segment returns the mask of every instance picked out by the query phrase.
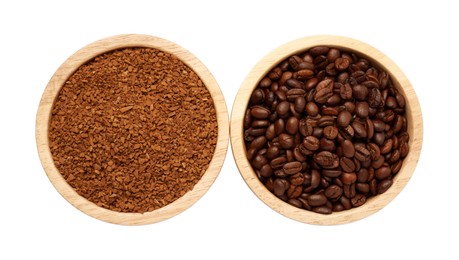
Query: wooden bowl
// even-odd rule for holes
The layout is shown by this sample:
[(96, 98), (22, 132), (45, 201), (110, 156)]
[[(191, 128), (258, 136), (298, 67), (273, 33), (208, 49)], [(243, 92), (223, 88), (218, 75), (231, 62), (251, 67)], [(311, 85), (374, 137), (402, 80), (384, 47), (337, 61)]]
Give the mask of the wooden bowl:
[[(302, 38), (283, 45), (273, 51), (260, 60), (253, 68), (243, 82), (237, 95), (232, 109), (230, 131), (232, 151), (239, 170), (246, 183), (259, 199), (282, 215), (301, 222), (320, 225), (334, 225), (352, 222), (366, 217), (380, 210), (399, 194), (409, 180), (413, 173), (419, 158), (422, 145), (423, 127), (421, 108), (414, 90), (407, 78), (394, 62), (382, 53), (369, 45), (353, 39), (336, 36), (316, 36)], [(399, 173), (394, 177), (392, 186), (384, 193), (371, 198), (362, 206), (339, 212), (334, 212), (329, 215), (323, 215), (295, 207), (279, 199), (266, 188), (257, 177), (246, 156), (246, 150), (244, 142), (243, 125), (243, 119), (252, 93), (261, 79), (282, 60), (294, 54), (301, 53), (314, 46), (324, 45), (354, 52), (367, 59), (377, 66), (387, 71), (390, 75), (396, 88), (406, 97), (406, 114), (408, 121), (408, 132), (410, 136), (409, 144), (410, 150)]]
[[(49, 82), (43, 94), (38, 110), (36, 121), (36, 140), (40, 159), (43, 167), (51, 182), (61, 195), (75, 207), (88, 215), (107, 222), (126, 225), (140, 225), (158, 222), (174, 216), (185, 210), (195, 203), (210, 187), (218, 175), (222, 166), (227, 151), (229, 134), (228, 127), (228, 114), (224, 98), (216, 81), (204, 65), (194, 56), (189, 52), (176, 44), (160, 38), (144, 35), (120, 35), (100, 40), (86, 46), (75, 53), (60, 66)], [(212, 96), (217, 115), (218, 129), (218, 135), (216, 147), (211, 161), (207, 170), (191, 191), (170, 204), (156, 210), (144, 213), (124, 213), (113, 211), (100, 207), (81, 196), (67, 183), (55, 166), (48, 144), (48, 130), (52, 107), (55, 99), (64, 83), (79, 67), (95, 57), (107, 52), (128, 47), (148, 47), (157, 49), (174, 55), (195, 71), (204, 83)]]

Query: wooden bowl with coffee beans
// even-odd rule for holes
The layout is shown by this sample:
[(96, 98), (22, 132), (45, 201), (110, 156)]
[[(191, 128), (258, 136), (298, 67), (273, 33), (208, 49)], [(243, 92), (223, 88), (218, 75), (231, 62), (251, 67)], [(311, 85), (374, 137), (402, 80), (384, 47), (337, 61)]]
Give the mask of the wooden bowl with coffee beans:
[(421, 108), (414, 90), (409, 81), (397, 65), (385, 55), (368, 44), (349, 38), (338, 36), (315, 36), (295, 40), (274, 50), (257, 63), (243, 82), (235, 100), (231, 117), (230, 134), (233, 154), (242, 177), (256, 196), (271, 208), (285, 216), (301, 222), (320, 225), (332, 225), (348, 223), (364, 218), (380, 210), (399, 194), (411, 177), (418, 161), (422, 145), (423, 127)]
[(39, 106), (36, 121), (36, 141), (41, 162), (48, 177), (60, 194), (75, 207), (90, 216), (111, 223), (127, 225), (140, 225), (153, 223), (173, 217), (191, 206), (209, 189), (221, 169), (227, 150), (229, 134), (227, 108), (218, 84), (206, 67), (192, 54), (176, 44), (154, 36), (132, 34), (114, 36), (94, 42), (76, 52), (61, 65), (48, 83)]

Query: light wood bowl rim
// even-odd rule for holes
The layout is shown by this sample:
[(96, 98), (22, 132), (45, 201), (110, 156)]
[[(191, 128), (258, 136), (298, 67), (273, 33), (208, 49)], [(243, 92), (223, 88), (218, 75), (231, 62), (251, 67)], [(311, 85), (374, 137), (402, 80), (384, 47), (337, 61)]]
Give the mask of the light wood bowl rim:
[[(418, 162), (421, 150), (423, 137), (423, 123), (420, 105), (412, 85), (398, 66), (384, 54), (370, 45), (351, 38), (331, 35), (317, 35), (298, 39), (285, 44), (272, 51), (259, 61), (252, 69), (241, 85), (233, 105), (230, 123), (230, 138), (233, 155), (240, 173), (246, 183), (255, 195), (268, 206), (277, 212), (289, 218), (305, 223), (319, 225), (333, 225), (349, 223), (362, 219), (380, 210), (396, 197), (406, 185), (411, 177)], [(410, 136), (409, 144), (410, 148), (409, 154), (404, 160), (401, 170), (394, 178), (394, 183), (385, 193), (371, 198), (362, 206), (340, 212), (335, 212), (329, 215), (324, 215), (297, 208), (279, 199), (269, 191), (257, 178), (246, 157), (245, 146), (243, 136), (243, 118), (251, 95), (260, 79), (278, 63), (291, 55), (302, 52), (314, 46), (325, 45), (355, 52), (368, 59), (374, 64), (386, 70), (390, 75), (394, 84), (406, 97), (407, 117), (409, 121), (408, 132)]]
[[(57, 70), (48, 83), (41, 99), (36, 118), (36, 140), (38, 152), (42, 165), (49, 179), (59, 193), (76, 208), (88, 215), (97, 219), (111, 223), (125, 225), (141, 225), (155, 223), (172, 217), (184, 211), (200, 199), (211, 186), (217, 177), (223, 164), (228, 147), (229, 131), (228, 113), (224, 97), (217, 82), (204, 64), (191, 53), (173, 42), (154, 36), (138, 34), (125, 34), (113, 36), (96, 41), (84, 47), (68, 58)], [(74, 72), (79, 67), (95, 57), (110, 51), (131, 47), (143, 47), (154, 48), (174, 55), (197, 73), (211, 94), (217, 114), (218, 130), (217, 142), (213, 157), (206, 172), (193, 189), (172, 203), (154, 211), (143, 213), (123, 213), (102, 208), (82, 197), (67, 183), (54, 164), (48, 143), (48, 132), (50, 115), (54, 100), (64, 83)]]

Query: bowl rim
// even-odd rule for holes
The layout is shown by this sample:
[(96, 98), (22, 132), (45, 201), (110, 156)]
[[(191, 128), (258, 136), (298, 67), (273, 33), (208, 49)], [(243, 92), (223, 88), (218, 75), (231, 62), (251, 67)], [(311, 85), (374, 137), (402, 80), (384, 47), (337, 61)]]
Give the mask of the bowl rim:
[[(124, 225), (141, 225), (155, 223), (172, 217), (186, 210), (199, 200), (211, 186), (219, 174), (225, 158), (228, 147), (229, 131), (229, 124), (228, 113), (224, 97), (216, 80), (203, 63), (187, 50), (170, 41), (154, 36), (139, 34), (122, 34), (104, 38), (89, 44), (79, 50), (67, 59), (56, 71), (48, 83), (43, 93), (38, 109), (36, 119), (36, 141), (38, 153), (42, 166), (54, 187), (68, 202), (81, 211), (90, 216), (109, 223)], [(55, 166), (49, 147), (48, 139), (49, 121), (51, 117), (51, 110), (55, 99), (65, 81), (82, 65), (101, 54), (115, 50), (136, 47), (153, 48), (174, 55), (197, 73), (212, 96), (216, 112), (218, 127), (217, 141), (213, 156), (205, 173), (195, 185), (192, 190), (168, 205), (150, 212), (140, 213), (126, 213), (114, 211), (100, 207), (78, 194), (65, 180)]]
[[(364, 218), (375, 213), (384, 207), (398, 195), (408, 182), (412, 175), (419, 159), (423, 138), (423, 125), (421, 109), (415, 92), (410, 82), (398, 66), (387, 56), (375, 48), (363, 42), (347, 37), (332, 35), (319, 35), (300, 38), (284, 44), (275, 49), (262, 58), (252, 69), (242, 83), (234, 101), (230, 123), (230, 139), (233, 155), (240, 173), (246, 183), (255, 195), (265, 204), (277, 212), (289, 218), (305, 223), (319, 225), (335, 225), (353, 222)], [(254, 171), (247, 160), (243, 135), (243, 120), (250, 97), (258, 82), (273, 68), (283, 60), (292, 55), (301, 53), (314, 46), (323, 46), (323, 45), (353, 52), (367, 59), (377, 66), (389, 73), (394, 85), (404, 96), (406, 100), (406, 115), (409, 123), (407, 131), (410, 135), (409, 144), (410, 149), (399, 172), (394, 178), (394, 183), (385, 193), (372, 197), (362, 206), (339, 212), (334, 212), (329, 215), (325, 215), (297, 208), (279, 199), (266, 188), (257, 177)]]

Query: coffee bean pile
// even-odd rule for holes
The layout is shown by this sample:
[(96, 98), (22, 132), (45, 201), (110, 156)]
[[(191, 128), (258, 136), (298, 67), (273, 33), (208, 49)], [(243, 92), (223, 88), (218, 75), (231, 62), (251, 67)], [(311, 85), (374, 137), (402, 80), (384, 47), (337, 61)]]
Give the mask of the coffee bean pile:
[(363, 205), (371, 197), (385, 192), (392, 186), (394, 177), (400, 170), (404, 159), (409, 152), (405, 98), (395, 87), (388, 73), (376, 67), (368, 60), (354, 53), (324, 46), (316, 46), (303, 53), (291, 56), (281, 62), (262, 78), (253, 92), (244, 119), (244, 137), (248, 159), (257, 176), (267, 189), (280, 199), (296, 207), (324, 214), (346, 210)]

